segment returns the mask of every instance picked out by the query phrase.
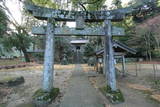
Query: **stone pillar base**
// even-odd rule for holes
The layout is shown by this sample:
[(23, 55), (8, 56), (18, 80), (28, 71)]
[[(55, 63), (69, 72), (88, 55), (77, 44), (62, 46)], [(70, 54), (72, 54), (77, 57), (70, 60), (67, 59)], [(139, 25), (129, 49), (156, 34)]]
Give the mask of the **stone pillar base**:
[(112, 104), (116, 104), (123, 103), (125, 100), (123, 95), (121, 91), (118, 89), (116, 91), (112, 91), (110, 87), (111, 86), (106, 86), (101, 88), (100, 89), (100, 90), (108, 99)]
[(34, 104), (35, 102), (36, 107), (47, 107), (49, 103), (51, 103), (54, 99), (55, 101), (55, 99), (58, 95), (60, 93), (59, 88), (54, 88), (49, 92), (44, 91), (41, 89), (37, 90), (32, 97), (33, 99)]

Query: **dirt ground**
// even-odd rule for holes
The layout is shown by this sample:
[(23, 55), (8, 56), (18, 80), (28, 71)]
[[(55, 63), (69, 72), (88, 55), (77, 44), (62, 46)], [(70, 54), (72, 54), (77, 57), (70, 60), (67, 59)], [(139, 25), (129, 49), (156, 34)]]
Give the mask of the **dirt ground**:
[[(122, 77), (121, 73), (117, 73), (117, 80), (118, 88), (123, 92), (125, 99), (125, 103), (113, 105), (109, 103), (109, 101), (102, 95), (106, 101), (106, 107), (160, 107), (160, 103), (151, 99), (151, 95), (159, 95), (160, 93), (160, 89), (152, 82), (155, 81), (154, 76), (155, 78), (154, 73), (152, 68), (153, 66), (152, 64), (148, 65), (149, 64), (141, 64), (141, 70), (138, 70), (138, 76), (136, 76), (136, 74), (135, 70), (136, 66), (133, 64), (128, 64), (127, 67), (126, 77)], [(25, 83), (21, 85), (10, 88), (6, 87), (0, 87), (0, 107), (28, 107), (32, 107), (32, 95), (37, 89), (41, 88), (42, 76), (42, 72), (43, 68), (42, 65), (30, 67), (5, 70), (0, 70), (0, 78), (2, 78), (8, 76), (23, 76), (25, 79)], [(53, 101), (52, 104), (48, 107), (56, 107), (56, 105), (58, 105), (62, 98), (65, 93), (68, 84), (68, 80), (72, 74), (72, 70), (73, 71), (75, 66), (74, 65), (64, 66), (56, 65), (55, 68), (55, 77), (54, 86), (60, 88), (61, 92), (61, 93), (54, 103)], [(106, 84), (104, 75), (98, 74), (96, 72), (96, 76), (90, 76), (89, 79), (90, 80), (92, 85), (98, 90), (98, 89)], [(83, 70), (83, 71), (87, 73), (87, 71), (94, 71), (94, 67), (88, 67), (85, 63), (83, 66), (82, 64)], [(158, 70), (156, 72), (156, 80), (160, 80), (160, 66), (157, 66)], [(121, 65), (118, 65), (119, 69), (121, 69)], [(23, 106), (25, 105), (23, 104), (27, 104), (27, 106)], [(31, 105), (31, 106), (28, 106), (30, 103)]]
[[(35, 91), (40, 88), (41, 88), (42, 76), (42, 68), (44, 68), (40, 65), (41, 66), (36, 66), (27, 68), (27, 67), (18, 69), (2, 70), (0, 72), (0, 78), (14, 76), (23, 76), (25, 80), (25, 83), (21, 85), (13, 87), (0, 87), (0, 107), (17, 107), (21, 105), (21, 104), (23, 105), (27, 104), (26, 105), (26, 107), (31, 107), (27, 105), (31, 105), (32, 107), (32, 96)], [(75, 65), (63, 66), (58, 65), (56, 66), (55, 67), (55, 77), (54, 86), (60, 88), (61, 92), (61, 93), (54, 103), (54, 104), (58, 103), (61, 97), (65, 92), (65, 88), (67, 87), (67, 80), (70, 78), (72, 70), (73, 70), (74, 66)]]
[[(131, 64), (131, 63), (126, 65), (127, 71), (125, 77), (123, 77), (121, 72), (118, 72), (117, 75), (117, 84), (119, 89), (121, 89), (122, 93), (123, 93), (125, 98), (125, 102), (121, 104), (117, 104), (115, 105), (111, 104), (107, 104), (110, 102), (107, 102), (106, 107), (160, 107), (160, 102), (158, 102), (153, 99), (152, 98), (153, 95), (156, 95), (156, 97), (159, 98), (160, 92), (160, 82), (159, 84), (155, 84), (154, 81), (160, 81), (160, 65), (157, 65), (156, 77), (154, 74), (153, 67), (153, 65), (151, 64), (144, 64), (138, 65), (138, 67), (136, 68), (135, 64)], [(106, 84), (104, 75), (98, 74), (97, 76), (93, 77), (89, 77), (90, 80), (94, 87), (98, 89), (101, 87), (105, 86)], [(118, 68), (121, 69), (121, 65), (117, 65)], [(138, 75), (136, 77), (136, 70), (137, 69), (137, 73)], [(139, 67), (141, 68), (138, 68)], [(158, 97), (157, 96), (158, 94)]]

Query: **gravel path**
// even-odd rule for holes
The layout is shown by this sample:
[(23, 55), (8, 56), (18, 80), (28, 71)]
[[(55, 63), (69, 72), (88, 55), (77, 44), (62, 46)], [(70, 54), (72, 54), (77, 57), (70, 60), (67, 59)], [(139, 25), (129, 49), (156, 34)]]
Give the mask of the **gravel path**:
[(62, 100), (62, 104), (61, 102), (60, 107), (104, 107), (104, 102), (102, 97), (98, 94), (96, 90), (91, 84), (88, 79), (87, 75), (83, 72), (81, 67), (80, 65), (76, 65), (75, 71), (72, 74), (72, 76), (70, 80), (69, 81), (69, 86), (67, 90), (66, 89), (66, 94), (65, 94), (63, 99)]

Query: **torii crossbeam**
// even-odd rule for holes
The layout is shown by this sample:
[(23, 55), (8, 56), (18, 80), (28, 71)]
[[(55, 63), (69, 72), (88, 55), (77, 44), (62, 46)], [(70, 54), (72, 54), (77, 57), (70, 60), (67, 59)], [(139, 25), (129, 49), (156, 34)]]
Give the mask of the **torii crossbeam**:
[[(105, 31), (103, 27), (99, 27), (93, 28), (86, 27), (86, 28), (82, 30), (78, 30), (74, 28), (70, 28), (66, 27), (58, 28), (56, 26), (55, 31), (55, 36), (68, 36), (72, 35), (81, 36), (105, 36)], [(32, 30), (32, 34), (39, 35), (46, 35), (46, 27), (42, 26), (40, 27), (33, 27)], [(123, 28), (116, 27), (112, 27), (112, 35), (117, 36), (124, 36), (125, 34), (125, 32)]]

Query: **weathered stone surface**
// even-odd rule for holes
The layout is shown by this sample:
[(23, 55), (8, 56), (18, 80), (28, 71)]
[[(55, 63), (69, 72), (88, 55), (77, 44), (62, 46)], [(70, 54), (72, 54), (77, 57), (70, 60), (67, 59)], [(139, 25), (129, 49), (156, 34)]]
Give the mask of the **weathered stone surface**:
[(75, 21), (77, 15), (80, 14), (84, 16), (85, 21), (89, 22), (104, 21), (106, 19), (111, 19), (112, 21), (116, 21), (123, 20), (125, 14), (123, 13), (128, 13), (133, 10), (129, 8), (115, 10), (107, 11), (89, 11), (91, 12), (85, 11), (73, 11), (59, 10), (48, 8), (46, 8), (30, 4), (25, 3), (25, 6), (26, 10), (27, 10), (32, 13), (32, 15), (38, 19), (42, 20), (46, 20), (50, 17), (52, 17), (57, 21)]
[(113, 91), (117, 90), (116, 83), (115, 71), (114, 58), (113, 44), (112, 40), (111, 25), (111, 21), (109, 20), (105, 20), (104, 25), (105, 23), (105, 35), (106, 33), (105, 38), (105, 45), (104, 52), (105, 50), (104, 54), (105, 52), (105, 58), (104, 56), (105, 60), (104, 59), (105, 63), (105, 67), (104, 65), (105, 69), (107, 81), (107, 84), (110, 86), (112, 91)]
[(33, 100), (36, 106), (39, 107), (47, 107), (47, 105), (53, 101), (58, 95), (60, 91), (59, 90), (58, 88), (52, 88), (50, 91), (50, 92), (43, 91), (42, 89), (37, 90), (34, 94), (33, 96)]
[[(69, 36), (73, 35), (88, 36), (104, 36), (105, 34), (104, 28), (102, 27), (93, 28), (89, 28), (89, 27), (82, 30), (78, 30), (74, 28), (63, 27), (61, 28), (55, 28), (55, 36)], [(33, 27), (32, 29), (32, 33), (38, 35), (45, 35), (46, 33), (46, 27), (42, 26), (40, 27)], [(123, 28), (115, 27), (113, 25), (112, 30), (112, 35), (115, 36), (124, 36), (125, 34), (125, 32)]]
[(85, 24), (84, 19), (82, 15), (78, 15), (76, 19), (76, 29), (81, 30), (85, 28)]
[[(24, 103), (26, 104), (21, 104), (15, 107), (35, 107), (35, 104), (31, 103)], [(1, 107), (1, 106), (0, 105), (0, 107)], [(6, 106), (5, 105), (5, 107), (6, 107)]]
[(124, 97), (121, 91), (118, 89), (114, 91), (113, 92), (109, 86), (105, 86), (105, 87), (100, 88), (100, 91), (108, 98), (111, 103), (116, 104), (121, 103), (125, 101)]
[(26, 10), (27, 10), (33, 14), (33, 16), (37, 18), (37, 19), (46, 20), (50, 17), (52, 17), (57, 21), (75, 21), (77, 14), (80, 14), (84, 16), (85, 21), (92, 22), (98, 22), (103, 21), (107, 19), (111, 20), (112, 21), (120, 21), (124, 19), (126, 15), (131, 15), (133, 16), (137, 14), (149, 12), (154, 8), (156, 8), (151, 5), (147, 4), (146, 4), (135, 7), (136, 8), (131, 7), (118, 9), (105, 11), (71, 11), (61, 10), (57, 10), (49, 8), (46, 8), (30, 4), (26, 3), (25, 2), (25, 6)]
[(24, 77), (20, 76), (21, 77), (6, 77), (0, 80), (0, 86), (14, 86), (19, 85), (25, 82)]
[(50, 92), (53, 87), (53, 82), (54, 78), (53, 80), (54, 65), (53, 67), (54, 63), (54, 29), (55, 31), (54, 26), (54, 19), (50, 18), (48, 20), (46, 32), (47, 32), (46, 35), (47, 36), (46, 39), (46, 44), (45, 51), (44, 60), (45, 58), (44, 62), (44, 66), (43, 79), (43, 90)]

